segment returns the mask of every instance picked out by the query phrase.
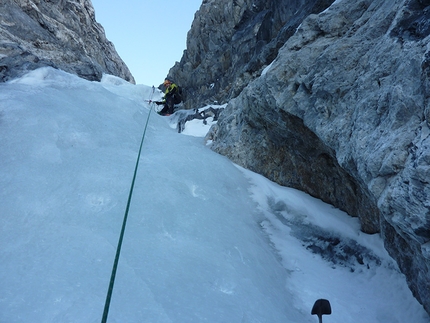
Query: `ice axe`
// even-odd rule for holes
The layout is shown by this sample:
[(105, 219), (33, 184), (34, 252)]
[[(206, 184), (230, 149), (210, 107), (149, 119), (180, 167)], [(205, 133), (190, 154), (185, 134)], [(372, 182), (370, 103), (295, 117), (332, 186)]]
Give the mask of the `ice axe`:
[(322, 323), (322, 315), (330, 315), (331, 313), (331, 306), (329, 301), (325, 299), (318, 299), (313, 306), (311, 313), (313, 315), (317, 315), (319, 319), (319, 323)]

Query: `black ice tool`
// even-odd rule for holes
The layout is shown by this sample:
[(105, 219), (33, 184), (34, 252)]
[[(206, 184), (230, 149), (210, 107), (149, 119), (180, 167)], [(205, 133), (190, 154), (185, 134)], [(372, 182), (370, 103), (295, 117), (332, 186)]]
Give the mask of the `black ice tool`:
[(319, 323), (322, 323), (322, 315), (330, 315), (331, 313), (331, 306), (329, 301), (325, 299), (318, 299), (315, 303), (312, 309), (311, 314), (313, 315), (317, 315), (319, 319)]

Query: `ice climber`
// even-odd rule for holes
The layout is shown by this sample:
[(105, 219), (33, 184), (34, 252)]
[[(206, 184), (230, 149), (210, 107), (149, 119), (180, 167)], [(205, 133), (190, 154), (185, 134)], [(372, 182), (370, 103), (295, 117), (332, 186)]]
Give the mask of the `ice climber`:
[(166, 90), (165, 89), (164, 97), (162, 101), (156, 101), (155, 103), (158, 105), (164, 105), (163, 109), (157, 113), (161, 115), (167, 116), (172, 114), (174, 109), (174, 104), (179, 104), (182, 100), (181, 96), (179, 92), (179, 87), (171, 80), (167, 78), (166, 78), (163, 84)]

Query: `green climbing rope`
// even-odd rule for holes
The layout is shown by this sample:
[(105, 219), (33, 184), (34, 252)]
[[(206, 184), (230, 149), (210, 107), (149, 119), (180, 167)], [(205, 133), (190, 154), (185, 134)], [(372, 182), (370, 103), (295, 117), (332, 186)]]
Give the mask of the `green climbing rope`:
[(130, 189), (126, 208), (123, 221), (115, 258), (111, 275), (108, 291), (107, 295), (102, 319), (101, 323), (106, 323), (107, 321), (110, 305), (114, 284), (121, 250), (123, 239), (127, 221), (130, 206), (139, 163), (143, 144), (145, 137), (147, 128), (153, 105), (151, 101), (155, 90), (153, 85), (150, 101), (149, 99), (150, 108), (144, 129), (137, 158), (135, 166), (134, 173)]

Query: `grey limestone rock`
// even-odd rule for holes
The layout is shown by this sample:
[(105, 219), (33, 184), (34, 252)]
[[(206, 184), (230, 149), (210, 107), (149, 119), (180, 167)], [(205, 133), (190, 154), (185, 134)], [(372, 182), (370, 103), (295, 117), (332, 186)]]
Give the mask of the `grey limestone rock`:
[(134, 83), (134, 79), (127, 67), (117, 53), (112, 43), (107, 40), (102, 26), (96, 22), (94, 10), (90, 0), (0, 0), (0, 81), (5, 81), (17, 77), (30, 70), (45, 66), (49, 66), (69, 72), (90, 80), (100, 80), (103, 73), (112, 74)]
[(230, 99), (236, 97), (249, 82), (259, 76), (264, 68), (276, 57), (278, 51), (289, 37), (294, 33), (296, 28), (308, 14), (321, 12), (335, 0), (204, 0), (195, 17), (187, 37), (187, 48), (181, 60), (170, 71), (168, 75), (184, 88), (185, 96), (185, 107), (190, 108), (196, 108), (209, 104), (224, 104)]
[(322, 13), (308, 15), (279, 51), (278, 55), (268, 68), (227, 105), (217, 124), (207, 136), (213, 140), (212, 148), (240, 165), (262, 174), (280, 184), (297, 188), (336, 206), (359, 218), (364, 232), (381, 234), (387, 250), (397, 261), (415, 296), (430, 313), (430, 133), (429, 125), (430, 69), (430, 2), (422, 0), (338, 0)]

